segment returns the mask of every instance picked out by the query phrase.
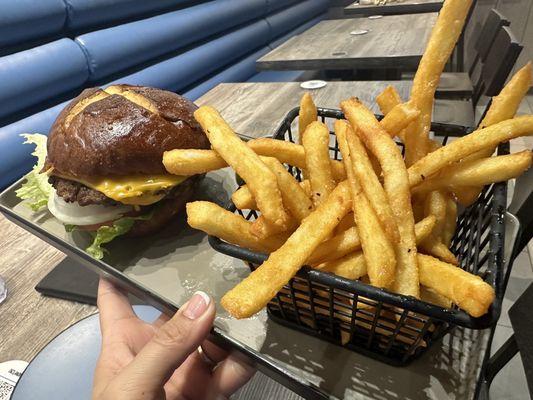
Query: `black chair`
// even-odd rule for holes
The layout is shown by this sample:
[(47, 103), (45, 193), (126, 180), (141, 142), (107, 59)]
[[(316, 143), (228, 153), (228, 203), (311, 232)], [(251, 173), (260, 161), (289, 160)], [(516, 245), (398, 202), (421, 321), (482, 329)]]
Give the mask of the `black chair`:
[(471, 100), (460, 100), (436, 99), (434, 103), (433, 122), (452, 123), (467, 126), (476, 126), (475, 110), (478, 103), (482, 96), (486, 96), (491, 97), (497, 95), (503, 87), (523, 47), (515, 37), (509, 27), (504, 26), (498, 32), (485, 58), (485, 62), (482, 66), (480, 76), (474, 87), (473, 95)]
[[(533, 319), (530, 312), (533, 308), (533, 284), (531, 284), (510, 309), (509, 316), (514, 333), (491, 358), (490, 354), (491, 346), (494, 335), (495, 328), (492, 329), (489, 339), (474, 398), (478, 400), (489, 400), (489, 392), (492, 381), (501, 369), (519, 352), (522, 360), (530, 394), (533, 392), (533, 342), (531, 338), (533, 334)], [(509, 207), (509, 211), (517, 217), (520, 223), (518, 238), (512, 253), (510, 262), (512, 263), (517, 256), (527, 245), (533, 236), (533, 169), (529, 169), (526, 173), (516, 180), (515, 189), (512, 202)], [(505, 279), (507, 283), (512, 268), (512, 264)]]
[(503, 26), (509, 26), (510, 22), (501, 14), (496, 9), (491, 9), (482, 27), (477, 34), (477, 38), (474, 45), (474, 57), (470, 66), (467, 72), (444, 72), (441, 77), (436, 93), (436, 98), (457, 99), (471, 98), (474, 92), (474, 87), (476, 86), (473, 82), (477, 82), (479, 78), (481, 65), (485, 63), (489, 51), (497, 35)]

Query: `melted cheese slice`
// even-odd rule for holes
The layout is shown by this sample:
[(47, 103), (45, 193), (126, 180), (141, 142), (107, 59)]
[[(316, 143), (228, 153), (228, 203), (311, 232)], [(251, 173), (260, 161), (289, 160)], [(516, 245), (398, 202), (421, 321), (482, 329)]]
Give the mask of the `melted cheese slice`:
[(60, 177), (79, 182), (90, 188), (101, 192), (108, 197), (123, 204), (134, 205), (149, 205), (155, 203), (164, 197), (165, 193), (158, 193), (159, 191), (170, 188), (179, 184), (189, 177), (185, 176), (168, 175), (137, 175), (133, 176), (129, 176), (106, 178), (102, 178), (82, 179), (65, 176)]

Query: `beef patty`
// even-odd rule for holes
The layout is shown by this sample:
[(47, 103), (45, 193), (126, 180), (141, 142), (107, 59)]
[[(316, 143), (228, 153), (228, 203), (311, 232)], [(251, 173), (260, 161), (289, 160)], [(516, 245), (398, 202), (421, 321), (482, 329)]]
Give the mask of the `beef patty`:
[[(90, 188), (78, 182), (54, 176), (50, 176), (49, 181), (55, 189), (58, 196), (64, 199), (67, 203), (76, 202), (81, 206), (94, 205), (115, 205), (122, 204), (106, 196), (101, 192)], [(190, 177), (178, 185), (166, 190), (162, 190), (157, 193), (165, 193), (165, 198), (175, 198), (179, 197), (184, 193), (188, 193), (199, 177), (196, 175), (191, 177)]]

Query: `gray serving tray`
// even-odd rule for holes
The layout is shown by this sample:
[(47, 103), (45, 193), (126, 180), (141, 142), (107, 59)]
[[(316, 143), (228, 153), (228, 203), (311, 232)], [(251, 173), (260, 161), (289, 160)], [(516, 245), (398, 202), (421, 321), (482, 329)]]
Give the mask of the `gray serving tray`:
[[(172, 313), (197, 290), (204, 290), (217, 301), (217, 317), (211, 339), (219, 345), (239, 351), (255, 362), (261, 371), (306, 398), (393, 399), (467, 399), (472, 397), (479, 368), (488, 336), (488, 331), (475, 331), (459, 328), (443, 338), (442, 344), (436, 344), (422, 357), (407, 367), (394, 367), (282, 326), (268, 319), (265, 309), (251, 319), (235, 320), (219, 305), (220, 297), (250, 272), (242, 261), (220, 254), (210, 247), (206, 235), (187, 226), (184, 216), (159, 234), (146, 238), (119, 238), (106, 247), (111, 251), (102, 261), (95, 260), (82, 250), (89, 244), (88, 234), (81, 232), (66, 233), (63, 226), (47, 212), (33, 213), (14, 193), (23, 180), (17, 182), (0, 194), (0, 210), (7, 218), (56, 247), (81, 264), (112, 280), (125, 289), (166, 313)], [(233, 172), (226, 168), (206, 175), (197, 192), (196, 199), (209, 200), (224, 205), (237, 186)], [(514, 237), (519, 226), (515, 217), (508, 215), (506, 237)]]

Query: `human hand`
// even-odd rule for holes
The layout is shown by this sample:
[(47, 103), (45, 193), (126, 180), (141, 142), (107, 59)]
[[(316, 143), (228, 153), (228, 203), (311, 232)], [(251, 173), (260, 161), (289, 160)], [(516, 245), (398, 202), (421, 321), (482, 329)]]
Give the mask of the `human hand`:
[[(93, 400), (182, 399), (221, 399), (228, 397), (249, 380), (255, 371), (252, 367), (237, 359), (235, 355), (227, 353), (205, 339), (209, 333), (215, 317), (215, 307), (213, 302), (204, 292), (198, 292), (170, 319), (162, 314), (153, 324), (145, 323), (136, 316), (126, 296), (106, 280), (101, 279), (98, 290), (98, 306), (100, 313), (100, 323), (102, 334), (102, 348), (95, 372), (93, 387)], [(201, 345), (205, 355), (200, 354), (196, 349)]]

